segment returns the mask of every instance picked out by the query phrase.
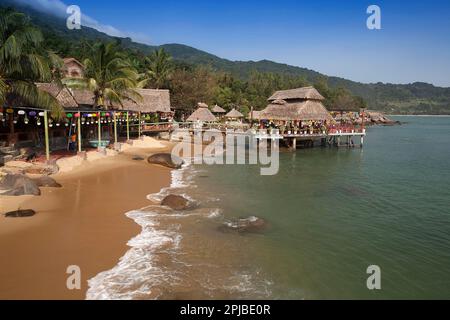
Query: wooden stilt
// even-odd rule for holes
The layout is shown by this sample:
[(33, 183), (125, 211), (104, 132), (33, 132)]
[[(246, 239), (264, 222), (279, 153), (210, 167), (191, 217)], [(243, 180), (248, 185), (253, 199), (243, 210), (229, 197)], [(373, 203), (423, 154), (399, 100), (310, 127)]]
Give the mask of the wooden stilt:
[(119, 142), (117, 140), (117, 122), (116, 113), (114, 110), (113, 114), (114, 128), (114, 135), (115, 143)]
[(127, 135), (127, 140), (130, 140), (130, 136), (129, 125), (129, 113), (127, 110), (126, 117)]
[(98, 112), (98, 118), (97, 116), (98, 122), (98, 149), (102, 148), (101, 147), (101, 114), (102, 113)]
[(77, 127), (78, 145), (78, 152), (81, 152), (81, 145), (82, 141), (81, 136), (81, 114), (79, 111), (77, 121)]
[(44, 112), (44, 128), (45, 142), (46, 156), (46, 160), (48, 161), (50, 160), (50, 156), (49, 139), (48, 120), (48, 112), (46, 109)]
[(293, 138), (292, 145), (292, 149), (295, 151), (296, 150), (297, 140), (296, 138)]
[(141, 134), (141, 112), (139, 112), (138, 115), (139, 122), (138, 129), (138, 138), (140, 138)]

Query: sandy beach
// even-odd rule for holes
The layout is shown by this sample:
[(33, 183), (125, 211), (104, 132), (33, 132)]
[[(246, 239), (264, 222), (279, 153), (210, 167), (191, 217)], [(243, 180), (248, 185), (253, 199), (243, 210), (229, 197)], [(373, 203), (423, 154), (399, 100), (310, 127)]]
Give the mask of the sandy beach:
[[(125, 216), (125, 212), (152, 204), (146, 197), (149, 193), (153, 193), (170, 184), (170, 169), (149, 164), (145, 161), (135, 161), (131, 159), (135, 155), (147, 156), (165, 149), (136, 149), (132, 148), (119, 155), (87, 163), (67, 173), (58, 173), (52, 177), (64, 187), (60, 188), (41, 188), (42, 196), (0, 197), (0, 213), (18, 209), (34, 209), (37, 213), (34, 217), (20, 218), (6, 218), (0, 215), (0, 299), (84, 299), (87, 288), (87, 281), (100, 272), (112, 268), (127, 249), (127, 241), (140, 232), (140, 226)], [(67, 290), (66, 281), (69, 275), (66, 271), (69, 265), (76, 265), (81, 268), (82, 286), (81, 290)]]

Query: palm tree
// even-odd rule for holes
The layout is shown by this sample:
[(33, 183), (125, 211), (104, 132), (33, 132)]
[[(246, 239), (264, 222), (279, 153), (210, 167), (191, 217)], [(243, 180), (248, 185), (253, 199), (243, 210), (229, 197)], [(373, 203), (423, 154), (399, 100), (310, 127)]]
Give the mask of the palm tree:
[(134, 101), (143, 99), (135, 89), (137, 85), (138, 74), (123, 54), (119, 52), (117, 45), (113, 42), (108, 43), (97, 43), (93, 45), (88, 45), (87, 57), (83, 62), (85, 69), (85, 79), (67, 79), (63, 82), (70, 87), (76, 88), (87, 89), (94, 93), (94, 107), (107, 109), (115, 103), (123, 107), (123, 100), (130, 100)]
[(160, 50), (155, 50), (151, 55), (145, 58), (145, 63), (148, 69), (144, 75), (144, 80), (140, 82), (141, 86), (152, 85), (159, 89), (165, 86), (172, 72), (173, 68), (171, 61), (171, 56), (162, 48), (158, 49)]
[(32, 26), (26, 16), (11, 9), (0, 9), (0, 106), (20, 106), (25, 104), (50, 110), (56, 118), (62, 117), (63, 109), (55, 98), (48, 93), (37, 88), (35, 82), (47, 82), (55, 79), (55, 70), (59, 70), (62, 64), (61, 59), (53, 53), (46, 52), (42, 47), (43, 37), (40, 31)]

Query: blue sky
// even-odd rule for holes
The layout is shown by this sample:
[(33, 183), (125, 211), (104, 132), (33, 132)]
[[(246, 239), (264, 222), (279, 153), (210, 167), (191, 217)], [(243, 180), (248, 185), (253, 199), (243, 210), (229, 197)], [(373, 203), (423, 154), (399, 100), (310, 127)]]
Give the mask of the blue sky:
[[(450, 0), (410, 1), (402, 0), (370, 1), (360, 0), (332, 1), (321, 0), (233, 1), (202, 0), (196, 1), (168, 0), (164, 1), (142, 0), (115, 1), (95, 0), (64, 0), (64, 4), (76, 4), (80, 6), (82, 13), (98, 24), (99, 28), (114, 34), (130, 36), (137, 41), (153, 44), (182, 43), (233, 60), (256, 60), (267, 59), (311, 69), (330, 75), (338, 76), (361, 82), (373, 82), (408, 83), (419, 81), (429, 82), (439, 86), (450, 86)], [(366, 8), (372, 4), (380, 5), (382, 30), (370, 30), (366, 29)], [(32, 0), (36, 3), (62, 4), (60, 0)]]

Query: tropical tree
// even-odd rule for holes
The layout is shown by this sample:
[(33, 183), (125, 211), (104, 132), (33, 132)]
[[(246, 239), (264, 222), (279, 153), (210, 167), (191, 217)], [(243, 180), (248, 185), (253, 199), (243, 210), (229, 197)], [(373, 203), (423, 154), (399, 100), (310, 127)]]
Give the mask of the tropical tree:
[(47, 92), (39, 90), (34, 82), (48, 82), (54, 80), (62, 64), (61, 60), (57, 55), (45, 51), (42, 46), (43, 41), (43, 37), (40, 31), (32, 26), (26, 16), (11, 9), (0, 9), (0, 106), (19, 106), (24, 104), (51, 110), (54, 116), (58, 118), (62, 115), (63, 110), (56, 99)]
[(145, 64), (147, 69), (143, 76), (143, 81), (140, 83), (144, 86), (153, 86), (159, 89), (167, 86), (168, 81), (173, 71), (173, 66), (171, 62), (171, 57), (163, 48), (159, 48), (161, 49), (155, 51), (149, 56), (145, 58)]
[(88, 43), (87, 48), (86, 57), (83, 61), (85, 68), (85, 79), (65, 79), (64, 83), (73, 88), (91, 90), (94, 94), (94, 107), (107, 109), (113, 105), (119, 105), (123, 107), (123, 102), (126, 100), (138, 101), (142, 99), (141, 95), (134, 89), (137, 87), (138, 73), (131, 65), (125, 54), (121, 53), (116, 43), (112, 42), (108, 43), (99, 42), (92, 45)]

